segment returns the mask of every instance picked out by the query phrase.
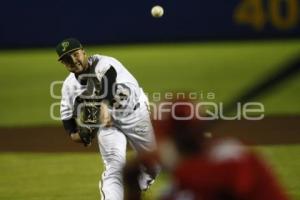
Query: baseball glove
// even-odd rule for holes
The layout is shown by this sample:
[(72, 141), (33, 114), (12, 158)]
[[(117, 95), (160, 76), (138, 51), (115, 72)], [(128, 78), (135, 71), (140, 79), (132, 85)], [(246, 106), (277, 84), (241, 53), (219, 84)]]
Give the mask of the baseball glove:
[(79, 128), (79, 134), (81, 139), (85, 146), (89, 146), (92, 142), (93, 139), (97, 133), (98, 129), (99, 129), (98, 124), (99, 126), (99, 119), (100, 107), (99, 103), (98, 103), (94, 101), (84, 101), (81, 107), (79, 121), (80, 119)]

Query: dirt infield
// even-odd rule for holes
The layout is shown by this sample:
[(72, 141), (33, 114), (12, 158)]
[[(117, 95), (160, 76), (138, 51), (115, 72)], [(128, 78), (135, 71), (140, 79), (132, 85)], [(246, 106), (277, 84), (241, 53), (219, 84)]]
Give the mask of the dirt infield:
[[(272, 117), (268, 117), (260, 121), (248, 121), (244, 120), (238, 121), (227, 121), (219, 123), (212, 130), (212, 134), (214, 135), (235, 136), (250, 143), (259, 144), (266, 144), (270, 145), (275, 144), (296, 144), (300, 143), (300, 116), (276, 116)], [(0, 128), (0, 134), (1, 138), (0, 143), (0, 152), (18, 152), (22, 151), (45, 152), (85, 152), (98, 151), (97, 145), (93, 144), (91, 148), (84, 148), (82, 145), (74, 143), (68, 139), (67, 135), (64, 131), (62, 127), (27, 127), (25, 128)]]

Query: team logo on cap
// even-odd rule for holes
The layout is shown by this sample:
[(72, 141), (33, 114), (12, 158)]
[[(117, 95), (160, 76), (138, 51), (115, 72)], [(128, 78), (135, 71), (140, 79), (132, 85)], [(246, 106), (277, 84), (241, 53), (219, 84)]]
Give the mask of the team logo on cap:
[(61, 44), (63, 48), (62, 50), (63, 52), (66, 51), (67, 47), (69, 46), (69, 42), (62, 42), (62, 44)]

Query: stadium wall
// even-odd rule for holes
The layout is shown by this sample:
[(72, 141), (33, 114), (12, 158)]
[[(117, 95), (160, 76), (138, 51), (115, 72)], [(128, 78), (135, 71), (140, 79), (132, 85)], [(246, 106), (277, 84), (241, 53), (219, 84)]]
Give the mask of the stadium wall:
[[(37, 0), (22, 1), (18, 0), (10, 0), (1, 3), (0, 22), (0, 48), (15, 47), (52, 46), (64, 37), (76, 37), (88, 44), (122, 43), (141, 42), (156, 42), (218, 39), (225, 39), (274, 38), (287, 38), (300, 36), (299, 20), (300, 16), (299, 0), (233, 0), (229, 1), (219, 0), (200, 1), (196, 0), (183, 1), (177, 0), (166, 0), (162, 1), (154, 0), (147, 1), (135, 0), (128, 1), (118, 0), (103, 1), (99, 0), (82, 1), (78, 0), (43, 1)], [(160, 19), (152, 18), (150, 14), (151, 7), (157, 4), (163, 5), (166, 14)]]

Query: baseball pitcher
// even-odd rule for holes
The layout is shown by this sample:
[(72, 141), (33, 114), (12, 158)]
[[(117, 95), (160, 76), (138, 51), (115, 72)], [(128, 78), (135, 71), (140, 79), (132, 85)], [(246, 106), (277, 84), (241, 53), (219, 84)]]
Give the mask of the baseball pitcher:
[[(64, 82), (62, 88), (61, 111), (61, 117), (65, 130), (69, 133), (70, 137), (73, 141), (82, 143), (86, 146), (90, 145), (94, 137), (97, 138), (100, 151), (105, 167), (99, 186), (102, 199), (116, 200), (120, 200), (124, 198), (122, 171), (126, 161), (126, 147), (128, 142), (140, 155), (144, 152), (151, 152), (155, 150), (156, 146), (153, 130), (148, 111), (148, 99), (139, 85), (137, 81), (123, 65), (117, 60), (111, 57), (99, 55), (95, 55), (88, 57), (81, 44), (77, 39), (69, 38), (64, 40), (57, 45), (56, 51), (59, 57), (59, 61), (65, 66), (70, 73)], [(159, 171), (159, 167), (154, 170), (148, 170), (141, 165), (141, 174), (138, 181), (141, 190), (146, 190), (153, 182)], [(148, 171), (154, 172), (156, 173), (148, 173)]]

